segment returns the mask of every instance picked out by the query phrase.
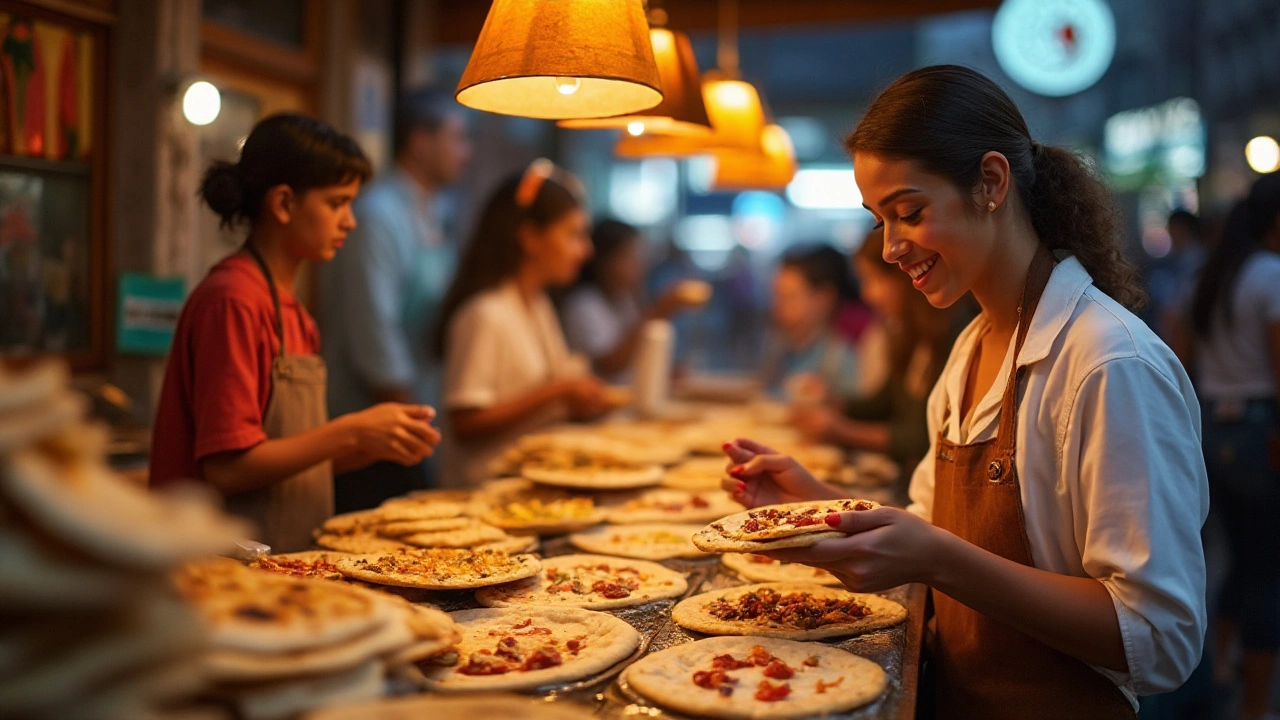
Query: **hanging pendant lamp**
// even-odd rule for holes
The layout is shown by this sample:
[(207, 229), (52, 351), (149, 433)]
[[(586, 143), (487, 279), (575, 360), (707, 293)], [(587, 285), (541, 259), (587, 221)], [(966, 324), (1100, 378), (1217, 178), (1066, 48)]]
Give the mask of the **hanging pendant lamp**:
[(754, 86), (742, 80), (728, 78), (722, 73), (711, 71), (704, 75), (702, 83), (702, 96), (714, 132), (704, 136), (677, 136), (646, 132), (638, 136), (623, 135), (614, 150), (621, 157), (665, 156), (674, 157), (687, 157), (725, 149), (747, 152), (760, 152), (761, 134), (765, 126), (766, 116), (759, 95)]
[(494, 0), (456, 92), (456, 99), (463, 105), (490, 112), (542, 119), (592, 118), (635, 113), (657, 106), (664, 98), (641, 0)]
[(558, 123), (562, 127), (576, 129), (625, 129), (633, 136), (649, 133), (681, 136), (685, 135), (706, 136), (711, 134), (711, 124), (703, 99), (696, 59), (688, 35), (663, 28), (651, 28), (650, 33), (651, 43), (661, 82), (663, 101), (655, 107), (640, 113), (595, 119), (565, 120)]
[(711, 188), (716, 191), (757, 190), (781, 190), (793, 179), (797, 168), (794, 147), (788, 133), (779, 125), (767, 125), (761, 135), (761, 153), (747, 153), (731, 151), (719, 151), (714, 154), (715, 169)]

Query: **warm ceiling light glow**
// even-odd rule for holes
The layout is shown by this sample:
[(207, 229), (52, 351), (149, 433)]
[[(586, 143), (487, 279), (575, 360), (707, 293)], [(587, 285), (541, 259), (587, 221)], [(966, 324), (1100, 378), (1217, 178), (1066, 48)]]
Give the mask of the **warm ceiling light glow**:
[(638, 121), (632, 121), (627, 124), (627, 132), (632, 136), (639, 136), (645, 132), (645, 123)]
[(212, 84), (203, 80), (192, 83), (183, 94), (182, 106), (184, 117), (193, 125), (202, 126), (210, 124), (218, 117), (221, 107), (221, 99), (219, 90)]
[(854, 171), (850, 168), (811, 168), (799, 170), (787, 186), (786, 193), (788, 200), (795, 206), (806, 209), (825, 210), (848, 210), (862, 207), (862, 196), (855, 180)]
[(1256, 172), (1262, 174), (1273, 172), (1280, 170), (1280, 146), (1274, 138), (1264, 135), (1255, 137), (1248, 142), (1245, 148), (1245, 156), (1250, 167)]
[(751, 100), (755, 90), (745, 83), (740, 81), (725, 81), (717, 83), (713, 88), (712, 92), (716, 102), (727, 108), (738, 109), (747, 107)]
[(662, 28), (650, 29), (651, 42), (664, 96), (662, 103), (644, 112), (616, 117), (560, 121), (560, 127), (577, 129), (629, 129), (633, 122), (642, 122), (647, 131), (664, 135), (691, 135), (706, 136), (711, 133), (711, 125), (703, 100), (697, 63), (688, 36)]
[(761, 140), (765, 125), (765, 112), (758, 93), (752, 84), (739, 80), (725, 79), (719, 73), (709, 72), (704, 77), (702, 84), (702, 95), (713, 129), (711, 136), (699, 137), (663, 136), (657, 128), (651, 128), (640, 138), (622, 137), (614, 151), (621, 157), (667, 156), (674, 157), (686, 157), (722, 150), (736, 150), (751, 153), (761, 153)]
[(636, 113), (656, 106), (664, 99), (641, 0), (494, 0), (456, 91), (459, 103), (483, 111), (543, 119), (594, 118)]
[(791, 182), (796, 173), (795, 153), (790, 137), (784, 129), (777, 125), (768, 125), (763, 129), (760, 139), (760, 151), (752, 153), (732, 150), (715, 151), (714, 156), (716, 165), (712, 188), (721, 191), (731, 190), (772, 189), (781, 190)]

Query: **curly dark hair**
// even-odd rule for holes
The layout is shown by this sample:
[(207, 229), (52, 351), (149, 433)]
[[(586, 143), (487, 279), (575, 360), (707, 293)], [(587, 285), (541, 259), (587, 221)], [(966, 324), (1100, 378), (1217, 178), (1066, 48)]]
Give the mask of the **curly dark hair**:
[(860, 152), (917, 162), (924, 170), (947, 178), (967, 197), (980, 185), (980, 161), (987, 152), (1000, 152), (1008, 160), (1013, 181), (1039, 239), (1051, 249), (1065, 249), (1075, 256), (1090, 274), (1096, 286), (1128, 308), (1141, 307), (1146, 299), (1136, 267), (1121, 250), (1119, 213), (1111, 193), (1087, 161), (1066, 148), (1042, 145), (1032, 140), (1025, 120), (1009, 96), (994, 81), (971, 69), (951, 64), (917, 69), (898, 78), (875, 98), (861, 121), (844, 142), (851, 156)]

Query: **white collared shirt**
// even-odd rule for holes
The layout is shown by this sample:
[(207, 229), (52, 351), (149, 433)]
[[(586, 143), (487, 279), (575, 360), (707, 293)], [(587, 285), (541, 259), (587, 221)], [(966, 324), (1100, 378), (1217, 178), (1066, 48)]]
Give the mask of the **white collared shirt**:
[[(1145, 324), (1096, 287), (1079, 261), (1070, 256), (1056, 265), (1033, 318), (1017, 363), (1025, 368), (1019, 390), (1016, 462), (1027, 535), (1035, 567), (1048, 571), (1099, 580), (1110, 592), (1117, 613), (1129, 670), (1128, 675), (1096, 668), (1119, 686), (1136, 706), (1135, 696), (1165, 692), (1180, 686), (1199, 663), (1207, 621), (1205, 564), (1200, 532), (1208, 513), (1209, 495), (1201, 444), (1199, 406), (1189, 379), (1175, 356)], [(996, 381), (962, 427), (958, 412), (970, 359), (987, 323), (981, 314), (959, 337), (928, 402), (928, 424), (934, 447), (912, 476), (910, 511), (931, 520), (934, 494), (936, 438), (940, 429), (951, 442), (967, 444), (995, 437), (1013, 350), (1012, 340)]]

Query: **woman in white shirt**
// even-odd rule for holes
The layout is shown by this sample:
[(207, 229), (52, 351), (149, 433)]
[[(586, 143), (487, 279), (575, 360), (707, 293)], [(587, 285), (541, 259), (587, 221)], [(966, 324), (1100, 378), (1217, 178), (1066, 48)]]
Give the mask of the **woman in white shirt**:
[(1255, 718), (1265, 716), (1280, 643), (1280, 535), (1275, 526), (1280, 514), (1280, 414), (1277, 410), (1277, 389), (1280, 385), (1280, 173), (1271, 173), (1256, 181), (1248, 197), (1232, 210), (1220, 241), (1205, 264), (1190, 306), (1193, 337), (1179, 336), (1180, 355), (1190, 360), (1204, 412), (1204, 453), (1208, 469), (1215, 513), (1222, 519), (1231, 552), (1230, 570), (1223, 585), (1218, 608), (1215, 668), (1224, 682), (1235, 676), (1234, 645), (1240, 643), (1239, 674), (1242, 685), (1242, 717)]
[(547, 290), (571, 284), (591, 252), (588, 217), (571, 178), (547, 161), (539, 159), (526, 172), (503, 183), (488, 200), (476, 232), (463, 253), (456, 276), (444, 300), (435, 344), (445, 361), (443, 392), (446, 417), (442, 480), (446, 486), (473, 486), (491, 477), (491, 465), (498, 455), (520, 435), (571, 418), (595, 416), (606, 409), (605, 385), (587, 372), (584, 360), (570, 355)]
[[(1085, 163), (1067, 150), (1034, 143), (1018, 108), (994, 82), (967, 68), (937, 65), (908, 73), (880, 94), (846, 142), (863, 198), (885, 232), (885, 260), (899, 266), (936, 307), (948, 307), (972, 291), (983, 311), (958, 339), (929, 401), (930, 452), (912, 477), (910, 511), (887, 508), (829, 516), (827, 523), (849, 536), (774, 556), (827, 568), (852, 589), (875, 591), (914, 581), (931, 585), (935, 604), (938, 717), (1133, 718), (1137, 696), (1178, 688), (1199, 661), (1206, 623), (1204, 558), (1199, 532), (1209, 508), (1197, 404), (1189, 379), (1170, 350), (1122, 304), (1140, 299), (1132, 266), (1121, 254), (1110, 194)], [(743, 439), (725, 445), (733, 464), (726, 488), (750, 506), (837, 495), (790, 459)]]

